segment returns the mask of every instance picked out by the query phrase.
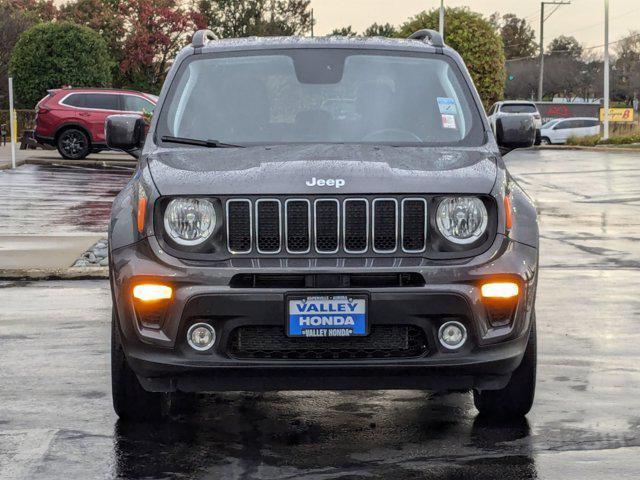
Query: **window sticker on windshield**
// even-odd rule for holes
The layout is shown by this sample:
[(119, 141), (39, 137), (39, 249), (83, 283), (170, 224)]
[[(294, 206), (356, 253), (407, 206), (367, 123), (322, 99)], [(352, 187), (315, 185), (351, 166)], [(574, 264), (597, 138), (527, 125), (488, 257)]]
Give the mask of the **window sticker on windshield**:
[(453, 98), (443, 97), (437, 97), (437, 101), (439, 110), (442, 115), (446, 114), (448, 115), (457, 114), (457, 109), (455, 101)]
[(442, 127), (446, 129), (457, 129), (456, 121), (456, 117), (453, 115), (449, 115), (443, 114), (442, 116), (441, 114), (442, 120)]

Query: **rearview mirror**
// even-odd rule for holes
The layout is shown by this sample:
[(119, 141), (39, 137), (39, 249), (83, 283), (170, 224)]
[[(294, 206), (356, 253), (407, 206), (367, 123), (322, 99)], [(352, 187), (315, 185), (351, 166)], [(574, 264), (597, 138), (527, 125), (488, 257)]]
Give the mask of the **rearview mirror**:
[(495, 133), (497, 142), (503, 155), (515, 149), (522, 148), (529, 148), (535, 144), (536, 130), (532, 116), (528, 115), (510, 115), (496, 119), (496, 129)]
[(105, 124), (105, 135), (108, 148), (116, 150), (122, 150), (139, 159), (144, 138), (145, 123), (142, 116), (134, 114), (127, 114), (125, 115), (112, 115), (107, 118)]

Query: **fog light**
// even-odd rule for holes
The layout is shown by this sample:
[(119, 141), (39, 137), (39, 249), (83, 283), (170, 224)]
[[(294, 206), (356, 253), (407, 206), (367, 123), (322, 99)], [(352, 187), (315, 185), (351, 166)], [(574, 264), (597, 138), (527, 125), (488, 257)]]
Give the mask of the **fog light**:
[(190, 327), (187, 334), (187, 340), (189, 345), (194, 349), (198, 351), (205, 351), (211, 348), (215, 342), (216, 336), (215, 330), (209, 325), (205, 323), (197, 323)]
[(481, 288), (481, 293), (484, 298), (511, 298), (517, 296), (519, 292), (519, 288), (517, 283), (512, 282), (496, 282), (492, 283), (483, 284)]
[(465, 343), (467, 336), (466, 328), (460, 322), (450, 321), (445, 323), (439, 328), (438, 335), (439, 340), (442, 346), (450, 350), (454, 350), (460, 348)]
[(172, 298), (172, 288), (166, 285), (152, 284), (141, 284), (135, 286), (133, 290), (133, 297), (141, 301), (146, 302), (161, 300), (167, 300)]

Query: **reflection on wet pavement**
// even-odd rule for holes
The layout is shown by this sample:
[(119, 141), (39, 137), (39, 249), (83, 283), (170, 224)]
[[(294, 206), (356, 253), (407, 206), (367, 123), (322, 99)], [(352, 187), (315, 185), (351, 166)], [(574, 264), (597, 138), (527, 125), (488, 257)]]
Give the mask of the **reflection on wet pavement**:
[(635, 155), (612, 152), (602, 152), (542, 150), (517, 152), (506, 157), (508, 168), (522, 186), (536, 201), (540, 216), (541, 244), (541, 267), (625, 268), (640, 268), (640, 262), (640, 163), (640, 154)]
[(166, 423), (152, 425), (119, 423), (110, 403), (109, 348), (110, 299), (107, 281), (47, 282), (24, 284), (0, 283), (0, 466), (1, 478), (55, 478), (352, 479), (617, 479), (640, 477), (640, 268), (640, 203), (632, 199), (640, 195), (640, 157), (548, 151), (518, 153), (508, 157), (510, 168), (540, 205), (543, 242), (537, 313), (539, 332), (539, 361), (537, 401), (526, 421), (497, 424), (479, 419), (468, 394), (431, 394), (420, 391), (237, 393), (200, 397), (195, 404), (182, 405)]
[(112, 200), (128, 181), (133, 171), (129, 168), (112, 168), (106, 169), (96, 168), (25, 165), (13, 170), (0, 171), (0, 203), (3, 207), (0, 211), (0, 232), (4, 235), (49, 235), (91, 232), (106, 233)]

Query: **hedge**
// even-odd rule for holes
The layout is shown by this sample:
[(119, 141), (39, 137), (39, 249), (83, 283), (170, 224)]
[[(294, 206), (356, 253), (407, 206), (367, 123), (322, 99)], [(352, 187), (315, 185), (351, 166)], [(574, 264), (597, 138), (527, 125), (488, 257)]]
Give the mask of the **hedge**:
[(40, 99), (45, 96), (48, 89), (57, 88), (67, 85), (78, 87), (107, 87), (111, 85), (113, 61), (110, 56), (105, 42), (98, 33), (87, 27), (67, 22), (46, 22), (34, 26), (22, 34), (13, 51), (9, 65), (9, 71), (13, 78), (17, 108), (33, 108)]

